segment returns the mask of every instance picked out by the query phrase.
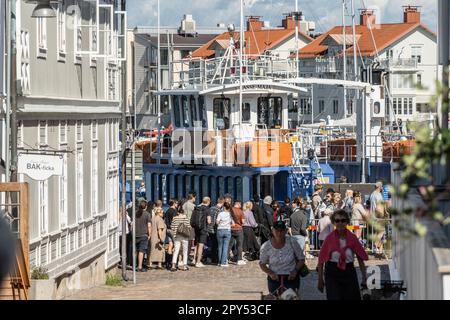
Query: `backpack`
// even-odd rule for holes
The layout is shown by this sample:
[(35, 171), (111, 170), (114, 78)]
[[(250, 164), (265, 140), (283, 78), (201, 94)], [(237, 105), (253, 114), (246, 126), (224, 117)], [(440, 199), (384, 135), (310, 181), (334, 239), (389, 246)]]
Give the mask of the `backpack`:
[(201, 229), (203, 228), (202, 219), (203, 213), (201, 208), (197, 207), (193, 210), (190, 222), (191, 227), (192, 227), (195, 229)]
[(190, 226), (186, 223), (182, 222), (184, 223), (179, 224), (178, 228), (177, 229), (177, 234), (179, 234), (186, 237), (189, 237), (191, 233), (191, 226)]

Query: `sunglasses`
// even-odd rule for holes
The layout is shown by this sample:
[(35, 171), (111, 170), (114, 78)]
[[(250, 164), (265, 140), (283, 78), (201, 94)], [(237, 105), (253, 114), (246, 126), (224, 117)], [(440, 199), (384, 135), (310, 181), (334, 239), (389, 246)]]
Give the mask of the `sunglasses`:
[(336, 218), (335, 223), (348, 223), (348, 219), (337, 219)]

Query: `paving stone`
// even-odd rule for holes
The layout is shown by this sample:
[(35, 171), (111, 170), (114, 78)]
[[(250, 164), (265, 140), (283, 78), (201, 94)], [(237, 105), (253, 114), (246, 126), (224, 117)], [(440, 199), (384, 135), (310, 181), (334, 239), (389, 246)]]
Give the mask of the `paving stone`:
[[(231, 265), (227, 269), (214, 266), (207, 266), (203, 268), (190, 267), (190, 271), (182, 271), (172, 272), (165, 270), (150, 270), (145, 273), (137, 273), (137, 284), (135, 285), (131, 282), (126, 283), (121, 287), (110, 287), (105, 285), (78, 292), (66, 299), (73, 300), (153, 300), (159, 299), (164, 300), (260, 300), (262, 293), (267, 293), (266, 275), (260, 269), (257, 261), (253, 261), (244, 266)], [(301, 280), (301, 298), (305, 300), (324, 300), (326, 296), (317, 290), (317, 281), (318, 275), (315, 269), (317, 265), (317, 259), (311, 259), (306, 262), (311, 271), (309, 275)], [(381, 266), (382, 279), (389, 279), (388, 260), (369, 260), (367, 265)], [(132, 274), (129, 270), (128, 274), (130, 278)]]

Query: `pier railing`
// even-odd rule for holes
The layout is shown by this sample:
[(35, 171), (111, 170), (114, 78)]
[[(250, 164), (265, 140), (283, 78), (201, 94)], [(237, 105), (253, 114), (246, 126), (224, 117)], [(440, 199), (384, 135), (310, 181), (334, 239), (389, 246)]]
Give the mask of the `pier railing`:
[[(390, 258), (392, 254), (392, 219), (380, 219), (374, 218), (370, 221), (360, 220), (351, 220), (351, 223), (348, 225), (348, 229), (354, 233), (358, 238), (366, 251), (370, 254), (379, 255), (383, 255)], [(319, 219), (310, 220), (309, 225), (307, 230), (308, 234), (307, 244), (305, 247), (305, 251), (307, 254), (316, 255), (319, 253), (322, 242), (319, 238), (321, 230), (319, 228)]]

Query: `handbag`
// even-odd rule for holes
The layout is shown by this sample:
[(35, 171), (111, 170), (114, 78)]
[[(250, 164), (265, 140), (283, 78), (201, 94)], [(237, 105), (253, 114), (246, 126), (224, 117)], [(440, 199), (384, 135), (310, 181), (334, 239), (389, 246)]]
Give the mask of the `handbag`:
[(189, 237), (191, 233), (191, 226), (183, 222), (183, 223), (180, 224), (177, 229), (177, 234), (179, 234), (186, 237)]

